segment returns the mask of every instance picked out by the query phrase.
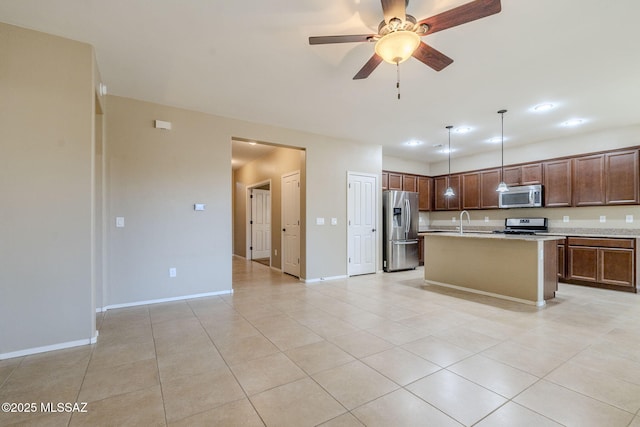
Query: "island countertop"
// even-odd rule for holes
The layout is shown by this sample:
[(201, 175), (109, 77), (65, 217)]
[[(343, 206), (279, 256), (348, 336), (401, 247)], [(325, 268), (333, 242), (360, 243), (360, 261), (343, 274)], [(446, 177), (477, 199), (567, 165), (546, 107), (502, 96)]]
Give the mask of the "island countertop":
[(458, 289), (541, 306), (545, 305), (545, 300), (554, 298), (557, 287), (557, 241), (565, 238), (561, 236), (513, 235), (482, 233), (437, 232), (420, 234), (424, 237), (424, 278), (426, 283)]
[(531, 235), (523, 234), (509, 234), (486, 232), (471, 231), (462, 233), (456, 232), (443, 232), (438, 231), (434, 232), (426, 232), (417, 234), (420, 236), (443, 236), (461, 238), (488, 239), (524, 240), (533, 241), (563, 240), (566, 237), (562, 236), (545, 234), (535, 234)]

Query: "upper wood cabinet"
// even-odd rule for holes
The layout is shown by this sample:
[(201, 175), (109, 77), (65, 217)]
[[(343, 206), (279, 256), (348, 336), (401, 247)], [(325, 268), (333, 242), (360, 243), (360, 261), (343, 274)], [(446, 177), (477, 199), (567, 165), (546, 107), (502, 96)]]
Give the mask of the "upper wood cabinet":
[(581, 157), (574, 158), (572, 171), (573, 175), (572, 192), (574, 206), (584, 206), (605, 205), (605, 156), (601, 154)]
[(545, 207), (564, 207), (571, 206), (572, 200), (572, 188), (571, 183), (572, 179), (571, 168), (572, 163), (571, 159), (562, 159), (543, 163), (543, 171), (544, 189)]
[(462, 209), (480, 209), (480, 173), (475, 172), (471, 173), (462, 174), (461, 190), (462, 194)]
[(638, 167), (638, 150), (629, 150), (631, 151), (614, 152), (578, 157), (573, 159), (573, 206), (584, 206), (624, 204), (638, 204), (638, 191), (639, 172)]
[(417, 181), (418, 190), (419, 196), (419, 211), (429, 211), (432, 209), (433, 189), (433, 179), (428, 177), (422, 176), (418, 176)]
[(434, 210), (460, 210), (460, 175), (450, 175), (449, 184), (453, 189), (455, 195), (450, 197), (443, 196), (447, 186), (447, 176), (445, 176), (434, 178), (434, 201), (435, 203)]
[(605, 200), (606, 204), (636, 204), (640, 202), (639, 195), (639, 155), (638, 150), (628, 150), (630, 151), (611, 152), (605, 154), (605, 185), (606, 191)]
[(413, 175), (403, 175), (402, 178), (402, 190), (404, 191), (417, 192), (417, 176)]
[(389, 176), (388, 172), (384, 172), (383, 170), (382, 175), (382, 190), (388, 190), (389, 180)]
[(531, 163), (522, 165), (506, 167), (504, 169), (504, 181), (509, 186), (543, 184), (543, 167), (542, 163)]
[(487, 209), (499, 207), (499, 194), (496, 190), (500, 180), (500, 169), (493, 169), (495, 170), (484, 171), (480, 173), (480, 208)]
[(402, 180), (403, 175), (398, 173), (388, 172), (388, 189), (391, 190), (398, 190), (402, 191), (402, 184), (403, 178)]

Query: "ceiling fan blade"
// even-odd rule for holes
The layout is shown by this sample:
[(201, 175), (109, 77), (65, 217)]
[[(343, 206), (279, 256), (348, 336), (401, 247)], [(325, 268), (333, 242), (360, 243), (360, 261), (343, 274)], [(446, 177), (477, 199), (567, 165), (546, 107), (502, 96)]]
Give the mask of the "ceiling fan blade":
[(417, 24), (428, 24), (429, 30), (424, 35), (430, 34), (436, 32), (463, 24), (482, 18), (495, 14), (501, 11), (501, 4), (500, 0), (476, 0), (422, 20)]
[(381, 57), (374, 53), (374, 54), (367, 62), (358, 72), (353, 78), (354, 80), (359, 79), (363, 79), (367, 78), (382, 61), (383, 61)]
[(365, 42), (372, 41), (376, 35), (370, 34), (366, 34), (362, 35), (347, 35), (325, 36), (315, 36), (309, 37), (309, 45), (325, 44), (342, 43), (361, 42)]
[(408, 3), (408, 0), (381, 0), (384, 17), (386, 23), (388, 24), (390, 20), (394, 18), (398, 18), (404, 21), (406, 18), (406, 7)]
[(413, 57), (419, 60), (436, 71), (440, 71), (449, 65), (453, 62), (453, 60), (439, 51), (428, 45), (423, 42), (421, 42), (417, 49), (413, 52)]

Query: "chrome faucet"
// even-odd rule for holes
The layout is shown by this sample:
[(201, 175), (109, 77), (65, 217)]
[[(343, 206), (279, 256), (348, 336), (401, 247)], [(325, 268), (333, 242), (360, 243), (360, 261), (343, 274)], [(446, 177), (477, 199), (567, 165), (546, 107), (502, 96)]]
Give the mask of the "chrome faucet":
[(468, 222), (469, 225), (471, 222), (469, 213), (465, 210), (464, 210), (460, 212), (460, 234), (463, 234), (463, 218), (464, 214), (466, 214)]

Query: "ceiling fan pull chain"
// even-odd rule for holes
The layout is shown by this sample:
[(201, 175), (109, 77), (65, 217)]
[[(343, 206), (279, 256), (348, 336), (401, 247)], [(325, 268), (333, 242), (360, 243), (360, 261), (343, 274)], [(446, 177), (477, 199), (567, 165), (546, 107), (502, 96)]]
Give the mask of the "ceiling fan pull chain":
[(399, 66), (399, 62), (396, 63), (397, 67), (397, 83), (396, 85), (398, 93), (397, 95), (397, 99), (400, 100), (401, 96), (400, 95), (400, 75)]

